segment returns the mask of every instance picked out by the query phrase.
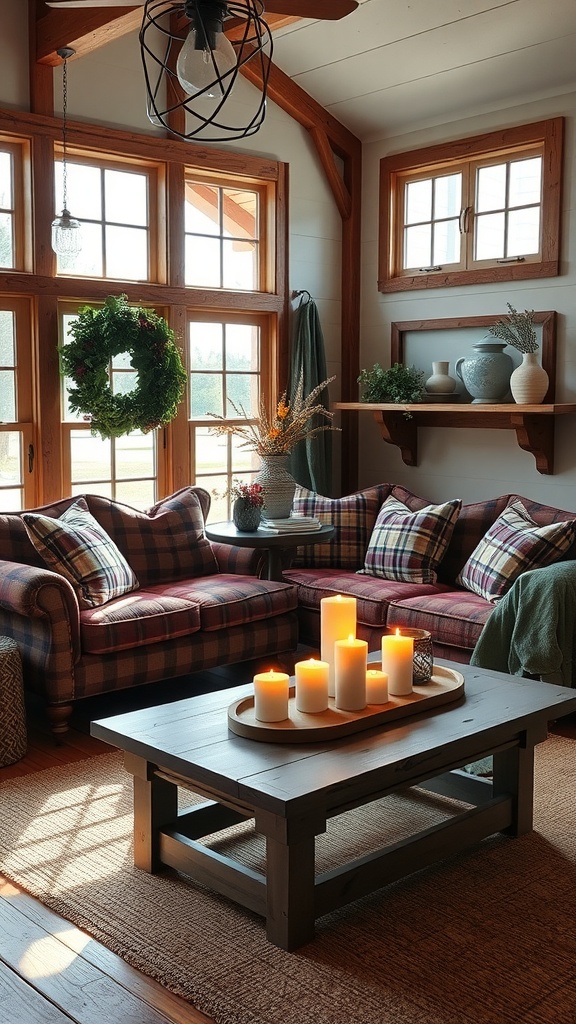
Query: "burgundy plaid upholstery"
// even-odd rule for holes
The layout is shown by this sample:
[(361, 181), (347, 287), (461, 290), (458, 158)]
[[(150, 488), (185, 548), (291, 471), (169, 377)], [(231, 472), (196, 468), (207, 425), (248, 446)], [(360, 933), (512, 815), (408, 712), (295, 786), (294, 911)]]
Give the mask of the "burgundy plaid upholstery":
[(211, 546), (204, 534), (204, 518), (203, 507), (209, 507), (210, 496), (200, 488), (186, 488), (157, 503), (148, 513), (140, 512), (128, 506), (104, 497), (93, 495), (86, 495), (90, 511), (115, 542), (134, 571), (142, 587), (158, 583), (185, 579), (217, 573), (218, 567)]
[(297, 548), (292, 565), (313, 568), (336, 568), (357, 570), (363, 563), (364, 557), (380, 506), (390, 493), (390, 484), (380, 484), (341, 498), (334, 499), (322, 496), (302, 487), (297, 487), (293, 503), (293, 513), (317, 517), (321, 522), (335, 526), (335, 535), (329, 543)]
[[(440, 640), (442, 646), (471, 652), (476, 644), (484, 624), (493, 609), (490, 603), (475, 594), (462, 590), (444, 587), (440, 590), (440, 586), (434, 595), (419, 593), (401, 600), (394, 600), (390, 604), (387, 622), (388, 628), (417, 628), (429, 630), (434, 640)], [(453, 657), (450, 652), (446, 657)]]
[(219, 575), (185, 582), (158, 585), (120, 598), (100, 608), (81, 612), (80, 623), (83, 651), (93, 654), (103, 654), (133, 648), (141, 644), (153, 644), (192, 634), (199, 630), (222, 630), (241, 625), (247, 626), (261, 620), (283, 614), (297, 609), (297, 593), (295, 588), (276, 582), (247, 577)]

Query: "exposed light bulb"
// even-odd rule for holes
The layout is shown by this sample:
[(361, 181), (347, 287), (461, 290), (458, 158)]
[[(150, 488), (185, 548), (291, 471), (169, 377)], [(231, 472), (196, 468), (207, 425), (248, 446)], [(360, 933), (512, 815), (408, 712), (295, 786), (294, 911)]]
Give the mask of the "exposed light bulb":
[(194, 95), (206, 89), (202, 94), (208, 98), (215, 98), (224, 94), (224, 90), (217, 79), (234, 67), (237, 61), (236, 54), (230, 41), (223, 32), (216, 32), (209, 42), (204, 33), (192, 27), (177, 58), (176, 73), (181, 86), (188, 95)]
[(81, 251), (82, 245), (82, 240), (81, 223), (70, 214), (68, 210), (64, 208), (61, 215), (54, 220), (51, 225), (52, 233), (52, 248), (55, 253), (62, 256), (76, 255)]

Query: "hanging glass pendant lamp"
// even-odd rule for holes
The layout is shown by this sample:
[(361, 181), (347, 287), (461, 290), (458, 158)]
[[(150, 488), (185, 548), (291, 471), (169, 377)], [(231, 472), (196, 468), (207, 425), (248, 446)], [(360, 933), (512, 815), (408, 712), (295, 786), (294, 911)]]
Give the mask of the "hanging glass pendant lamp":
[[(264, 6), (261, 0), (178, 0), (171, 3), (166, 0), (146, 0), (139, 38), (146, 85), (148, 118), (155, 124), (186, 140), (195, 138), (202, 143), (240, 139), (256, 133), (264, 121), (272, 42), (271, 32), (263, 18)], [(258, 66), (261, 85), (254, 89), (247, 104), (244, 95), (240, 104), (228, 103), (243, 64), (254, 61)], [(183, 110), (187, 120), (183, 131), (176, 129), (171, 115)], [(182, 35), (182, 17), (186, 19), (184, 42)], [(222, 31), (226, 22), (230, 28), (229, 37)]]
[(75, 54), (75, 49), (64, 47), (57, 50), (58, 55), (63, 59), (63, 125), (62, 186), (63, 206), (62, 213), (52, 223), (52, 248), (56, 254), (63, 256), (73, 256), (80, 252), (82, 246), (81, 223), (71, 215), (67, 207), (67, 59)]

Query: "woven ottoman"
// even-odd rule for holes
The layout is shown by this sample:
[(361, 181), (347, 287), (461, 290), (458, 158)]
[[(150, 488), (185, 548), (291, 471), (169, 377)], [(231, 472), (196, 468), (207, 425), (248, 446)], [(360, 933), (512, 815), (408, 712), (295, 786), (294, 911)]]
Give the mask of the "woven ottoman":
[(0, 767), (12, 764), (24, 756), (27, 746), (26, 720), (21, 660), (18, 646), (11, 638), (0, 636)]

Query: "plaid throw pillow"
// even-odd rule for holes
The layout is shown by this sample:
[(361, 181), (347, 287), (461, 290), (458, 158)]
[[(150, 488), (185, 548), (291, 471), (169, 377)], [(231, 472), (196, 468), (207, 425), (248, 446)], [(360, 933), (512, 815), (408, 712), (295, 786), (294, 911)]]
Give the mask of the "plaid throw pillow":
[(82, 609), (93, 608), (104, 604), (116, 597), (139, 588), (138, 580), (116, 545), (90, 513), (84, 498), (79, 498), (57, 519), (36, 513), (23, 513), (22, 518), (31, 541), (43, 559), (47, 567), (68, 579), (77, 592), (79, 604)]
[(447, 548), (462, 505), (461, 499), (454, 499), (437, 506), (429, 505), (418, 511), (411, 511), (398, 499), (390, 497), (382, 505), (370, 540), (362, 573), (390, 580), (429, 584), (437, 581), (437, 568)]
[(472, 553), (455, 581), (466, 589), (491, 601), (496, 601), (506, 593), (518, 577), (526, 571), (544, 567), (560, 560), (573, 543), (576, 535), (576, 520), (564, 521), (538, 527), (520, 500), (511, 502), (489, 529)]
[(390, 492), (390, 485), (383, 483), (340, 498), (334, 499), (320, 495), (301, 486), (297, 487), (293, 504), (293, 512), (307, 516), (315, 516), (323, 523), (333, 525), (335, 529), (333, 540), (325, 544), (297, 548), (292, 565), (309, 568), (338, 568), (356, 570), (363, 564), (368, 542), (381, 504)]

